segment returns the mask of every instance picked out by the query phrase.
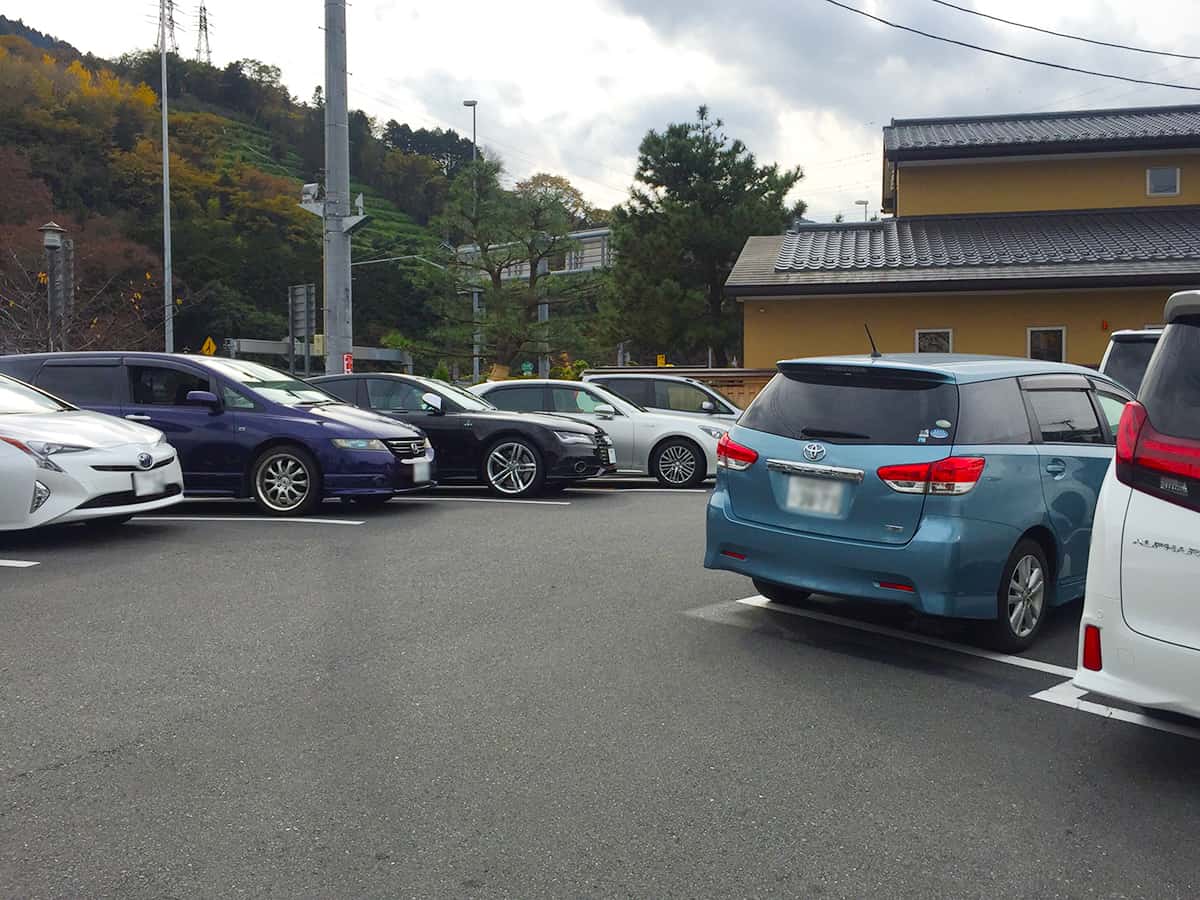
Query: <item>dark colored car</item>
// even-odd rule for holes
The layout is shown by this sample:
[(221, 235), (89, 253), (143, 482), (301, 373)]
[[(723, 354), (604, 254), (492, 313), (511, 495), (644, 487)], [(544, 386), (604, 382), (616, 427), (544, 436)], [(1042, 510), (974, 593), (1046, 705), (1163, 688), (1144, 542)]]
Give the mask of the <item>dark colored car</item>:
[(493, 492), (506, 497), (529, 497), (545, 490), (561, 489), (578, 480), (615, 471), (615, 456), (609, 436), (596, 426), (561, 417), (504, 412), (478, 396), (440, 381), (398, 374), (359, 374), (311, 379), (315, 384), (345, 401), (423, 428), (438, 454), (440, 480), (485, 483)]
[(302, 515), (310, 512), (326, 497), (347, 499), (366, 506), (382, 505), (395, 494), (434, 486), (434, 451), (421, 430), (347, 405), (322, 390), (273, 369), (249, 361), (155, 353), (50, 353), (0, 358), (0, 371), (35, 385), (78, 406), (135, 421), (162, 431), (179, 453), (189, 497), (252, 497), (263, 511), (273, 515)]

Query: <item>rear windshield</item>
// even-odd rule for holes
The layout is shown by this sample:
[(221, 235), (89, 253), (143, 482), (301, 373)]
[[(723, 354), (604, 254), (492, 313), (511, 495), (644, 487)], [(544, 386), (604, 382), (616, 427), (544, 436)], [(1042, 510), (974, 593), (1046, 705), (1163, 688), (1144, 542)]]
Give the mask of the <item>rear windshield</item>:
[(1184, 320), (1168, 327), (1164, 334), (1139, 396), (1155, 429), (1167, 435), (1200, 441), (1200, 317)]
[(952, 445), (958, 416), (958, 391), (955, 384), (875, 371), (810, 367), (776, 375), (745, 412), (739, 424), (745, 427), (799, 440), (818, 440), (845, 444)]
[(1140, 388), (1156, 344), (1155, 340), (1114, 341), (1104, 368), (1104, 373), (1136, 394)]

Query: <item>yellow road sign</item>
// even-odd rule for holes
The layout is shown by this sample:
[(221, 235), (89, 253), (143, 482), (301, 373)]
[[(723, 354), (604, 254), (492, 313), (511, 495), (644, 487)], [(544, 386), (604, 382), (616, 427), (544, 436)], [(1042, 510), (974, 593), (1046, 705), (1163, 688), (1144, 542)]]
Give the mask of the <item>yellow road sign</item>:
[(200, 350), (203, 355), (212, 356), (216, 354), (218, 348), (217, 345), (211, 336), (207, 337)]
[(667, 364), (667, 358), (665, 354), (657, 354), (657, 367), (665, 367)]

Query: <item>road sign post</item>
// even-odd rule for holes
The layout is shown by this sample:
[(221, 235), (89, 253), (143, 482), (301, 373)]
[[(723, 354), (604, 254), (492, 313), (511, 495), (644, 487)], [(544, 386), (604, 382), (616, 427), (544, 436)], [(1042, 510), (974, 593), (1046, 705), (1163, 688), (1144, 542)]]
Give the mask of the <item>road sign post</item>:
[(218, 348), (216, 343), (213, 338), (210, 336), (205, 340), (200, 349), (200, 353), (206, 356), (214, 356), (216, 353)]
[(304, 375), (311, 375), (311, 348), (316, 326), (316, 288), (315, 284), (289, 286), (289, 345), (292, 349), (288, 352), (289, 372), (295, 375), (295, 353), (294, 348), (297, 341), (303, 344)]

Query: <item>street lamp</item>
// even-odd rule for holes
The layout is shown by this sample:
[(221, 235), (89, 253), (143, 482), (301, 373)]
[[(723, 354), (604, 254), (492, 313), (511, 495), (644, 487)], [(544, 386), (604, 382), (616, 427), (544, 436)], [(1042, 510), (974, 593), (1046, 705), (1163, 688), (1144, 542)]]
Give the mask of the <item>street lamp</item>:
[(863, 206), (864, 214), (864, 222), (868, 221), (869, 207), (869, 200), (855, 200), (855, 205)]
[(464, 107), (469, 107), (472, 111), (472, 162), (476, 160), (477, 153), (476, 132), (476, 109), (479, 101), (472, 99), (467, 99), (462, 102)]

